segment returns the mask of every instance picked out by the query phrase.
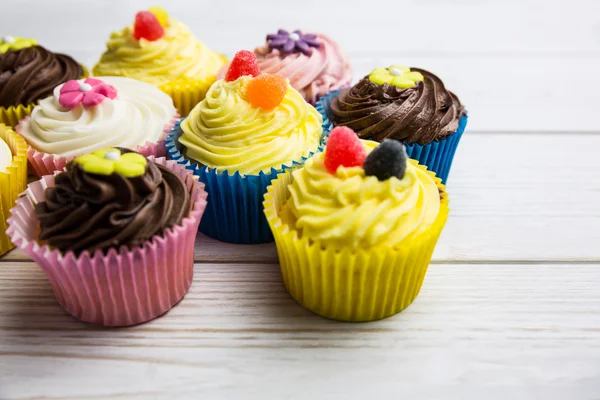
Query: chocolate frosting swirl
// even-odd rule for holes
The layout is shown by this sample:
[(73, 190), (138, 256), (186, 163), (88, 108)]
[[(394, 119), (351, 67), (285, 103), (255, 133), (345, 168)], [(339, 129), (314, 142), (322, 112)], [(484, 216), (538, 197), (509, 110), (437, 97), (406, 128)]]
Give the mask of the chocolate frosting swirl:
[[(181, 223), (190, 211), (190, 197), (185, 183), (170, 170), (149, 161), (144, 176), (127, 178), (115, 173), (107, 176), (85, 173), (81, 167), (72, 162), (67, 165), (67, 171), (56, 175), (54, 187), (46, 189), (46, 201), (35, 205), (35, 213), (40, 222), (41, 231), (39, 237), (39, 241), (46, 241), (63, 252), (72, 251), (77, 255), (86, 250), (91, 253), (98, 249), (105, 251), (111, 248), (117, 249), (123, 245), (131, 248), (141, 244), (155, 235), (161, 235), (165, 229)], [(128, 151), (121, 149), (123, 153)]]
[(379, 85), (369, 80), (368, 75), (351, 88), (342, 90), (338, 96), (333, 98), (330, 104), (329, 116), (334, 125), (342, 125), (350, 127), (363, 139), (370, 139), (380, 142), (387, 138), (395, 139), (403, 142), (424, 145), (443, 138), (457, 131), (460, 117), (467, 113), (456, 95), (446, 89), (443, 82), (435, 75), (422, 69), (412, 68), (410, 70), (420, 72), (424, 77), (424, 81), (409, 89), (402, 89), (390, 84)]
[(26, 105), (35, 102), (52, 94), (53, 89), (60, 84), (73, 79), (80, 79), (83, 75), (83, 69), (81, 65), (67, 55), (53, 53), (40, 46), (34, 46), (15, 51), (9, 51), (0, 55), (0, 106), (5, 107), (16, 106), (21, 104)]

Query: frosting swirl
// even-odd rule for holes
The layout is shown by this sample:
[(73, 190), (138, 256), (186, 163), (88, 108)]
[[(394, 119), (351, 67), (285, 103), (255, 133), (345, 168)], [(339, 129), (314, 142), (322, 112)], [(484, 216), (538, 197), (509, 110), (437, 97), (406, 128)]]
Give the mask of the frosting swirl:
[(227, 61), (223, 56), (213, 51), (195, 37), (186, 25), (170, 17), (165, 28), (165, 34), (160, 40), (152, 41), (142, 39), (138, 41), (133, 36), (133, 26), (127, 27), (121, 31), (112, 33), (107, 44), (107, 49), (93, 70), (94, 75), (113, 75), (131, 77), (158, 86), (174, 80), (195, 79), (201, 80), (214, 76)]
[(318, 112), (304, 100), (298, 92), (288, 85), (286, 94), (278, 106), (270, 110), (252, 106), (246, 99), (246, 89), (252, 77), (244, 76), (232, 82), (221, 80), (215, 82), (209, 90), (204, 100), (195, 107), (181, 125), (183, 133), (178, 141), (186, 147), (186, 156), (210, 168), (215, 168), (220, 172), (225, 170), (233, 173), (237, 171), (241, 174), (257, 174), (262, 171), (267, 172), (272, 168), (278, 169), (285, 165), (302, 159), (318, 149), (322, 134), (322, 118)]
[[(406, 171), (403, 180), (393, 177), (381, 182), (374, 176), (366, 176), (363, 167), (339, 167), (334, 175), (324, 167), (324, 153), (320, 153), (307, 161), (304, 167), (293, 172), (293, 183), (289, 186), (290, 196), (281, 213), (282, 219), (305, 235), (326, 245), (350, 247), (368, 247), (382, 245), (395, 246), (415, 234), (426, 229), (435, 221), (440, 209), (440, 193), (431, 173), (419, 168), (414, 160), (408, 160)], [(363, 140), (367, 152), (371, 151), (378, 143)]]
[(72, 251), (77, 255), (86, 250), (91, 253), (98, 249), (104, 251), (122, 246), (132, 247), (140, 245), (155, 235), (161, 235), (164, 230), (181, 223), (182, 219), (187, 216), (190, 208), (189, 193), (185, 184), (174, 173), (159, 165), (148, 162), (144, 176), (128, 178), (118, 174), (100, 175), (85, 173), (81, 166), (69, 163), (66, 171), (55, 176), (55, 186), (46, 190), (46, 201), (35, 205), (35, 213), (40, 222), (41, 231), (38, 240), (45, 241), (63, 252)]
[(279, 74), (290, 80), (290, 84), (309, 102), (313, 104), (322, 96), (331, 91), (350, 85), (352, 78), (352, 73), (348, 57), (338, 44), (326, 35), (315, 34), (321, 45), (317, 48), (312, 48), (309, 56), (299, 52), (285, 55), (275, 48), (272, 52), (268, 46), (255, 49), (261, 71), (265, 73)]
[(422, 73), (424, 80), (413, 87), (404, 89), (386, 83), (382, 85), (371, 82), (367, 76), (351, 88), (345, 89), (331, 101), (329, 115), (334, 125), (343, 125), (352, 128), (361, 138), (381, 141), (386, 138), (394, 139), (409, 143), (416, 143), (423, 145), (443, 138), (455, 132), (458, 128), (460, 117), (467, 113), (455, 94), (447, 90), (441, 80), (430, 72), (412, 67), (411, 71)]
[(0, 139), (0, 173), (3, 173), (6, 169), (6, 167), (10, 166), (12, 162), (12, 153), (7, 143), (1, 138)]
[(30, 104), (50, 95), (56, 86), (69, 80), (82, 78), (84, 72), (82, 66), (73, 59), (66, 55), (53, 53), (40, 46), (33, 46), (14, 51), (10, 50), (0, 55), (0, 106), (5, 107)]
[(170, 97), (150, 84), (123, 77), (98, 77), (102, 81), (115, 87), (118, 93), (115, 99), (106, 99), (99, 105), (87, 108), (80, 105), (72, 109), (64, 108), (59, 102), (61, 85), (55, 88), (53, 96), (42, 100), (32, 111), (31, 118), (23, 121), (19, 132), (33, 148), (39, 151), (69, 157), (83, 154), (107, 147), (123, 147), (133, 149), (148, 142), (158, 142), (164, 135), (164, 127), (170, 123), (177, 112)]

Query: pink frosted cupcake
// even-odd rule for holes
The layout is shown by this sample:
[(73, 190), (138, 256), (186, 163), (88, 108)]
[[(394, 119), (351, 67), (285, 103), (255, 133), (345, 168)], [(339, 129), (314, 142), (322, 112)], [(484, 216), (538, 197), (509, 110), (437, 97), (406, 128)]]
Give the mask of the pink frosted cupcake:
[(47, 275), (59, 303), (71, 314), (82, 321), (109, 326), (126, 326), (146, 322), (165, 313), (183, 298), (192, 283), (194, 243), (198, 226), (206, 205), (206, 194), (201, 183), (185, 167), (163, 158), (144, 158), (141, 154), (122, 149), (108, 148), (80, 156), (68, 164), (65, 171), (54, 176), (48, 175), (28, 186), (27, 196), (20, 198), (12, 210), (7, 233), (13, 242), (38, 263)]
[(179, 115), (170, 97), (154, 86), (137, 80), (121, 77), (99, 77), (69, 81), (54, 88), (53, 95), (40, 101), (31, 114), (20, 122), (16, 130), (28, 143), (28, 159), (38, 177), (62, 170), (69, 161), (80, 155), (108, 147), (122, 147), (137, 151), (145, 156), (153, 155), (159, 157), (167, 156), (164, 139), (177, 120)]
[[(266, 35), (267, 42), (265, 46), (257, 48), (254, 51), (258, 59), (261, 72), (281, 75), (289, 80), (291, 85), (304, 97), (306, 101), (314, 105), (319, 98), (330, 92), (351, 85), (352, 73), (348, 57), (338, 44), (326, 35), (315, 33), (305, 33), (297, 29), (291, 33), (281, 28), (277, 33)], [(220, 77), (224, 76), (225, 69), (221, 72)]]

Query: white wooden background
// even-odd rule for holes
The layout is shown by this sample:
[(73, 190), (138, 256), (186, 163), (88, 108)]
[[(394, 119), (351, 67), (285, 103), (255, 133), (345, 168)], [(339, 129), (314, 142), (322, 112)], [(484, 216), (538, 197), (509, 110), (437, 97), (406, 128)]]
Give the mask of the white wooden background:
[[(600, 131), (600, 2), (596, 0), (467, 0), (289, 1), (267, 0), (241, 1), (172, 0), (156, 2), (190, 25), (209, 46), (230, 55), (240, 48), (251, 49), (277, 28), (302, 28), (330, 34), (348, 50), (358, 78), (375, 66), (399, 62), (423, 67), (438, 73), (467, 106), (471, 117), (450, 177), (451, 213), (422, 290), (415, 303), (399, 315), (383, 321), (361, 324), (337, 323), (319, 318), (295, 304), (281, 285), (274, 245), (231, 246), (198, 236), (194, 285), (184, 301), (164, 317), (139, 327), (114, 330), (100, 329), (74, 321), (56, 304), (44, 273), (17, 250), (0, 259), (0, 399), (394, 399), (404, 397), (423, 399), (600, 399)], [(53, 50), (68, 52), (91, 67), (98, 57), (110, 32), (132, 21), (134, 13), (154, 3), (140, 0), (0, 0), (0, 34), (32, 36)]]

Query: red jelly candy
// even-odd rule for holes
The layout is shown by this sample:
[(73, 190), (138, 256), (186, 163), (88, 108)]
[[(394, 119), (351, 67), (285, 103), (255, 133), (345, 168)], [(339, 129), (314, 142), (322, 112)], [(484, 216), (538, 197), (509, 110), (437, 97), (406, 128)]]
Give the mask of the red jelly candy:
[(149, 41), (156, 41), (164, 36), (164, 28), (159, 22), (155, 15), (149, 11), (141, 11), (136, 14), (133, 33), (134, 40), (139, 40), (143, 38)]
[(250, 75), (254, 77), (258, 76), (260, 74), (260, 70), (257, 59), (254, 53), (250, 51), (246, 50), (241, 50), (236, 53), (227, 71), (225, 78), (226, 81), (233, 81), (237, 79), (242, 76)]
[(253, 107), (260, 107), (264, 109), (272, 109), (278, 106), (285, 96), (287, 89), (287, 82), (282, 76), (274, 74), (261, 74), (249, 83), (247, 89), (247, 98)]
[(354, 131), (347, 127), (342, 126), (332, 129), (326, 146), (324, 164), (328, 171), (332, 173), (336, 172), (339, 166), (349, 167), (362, 166), (367, 155), (364, 146)]

